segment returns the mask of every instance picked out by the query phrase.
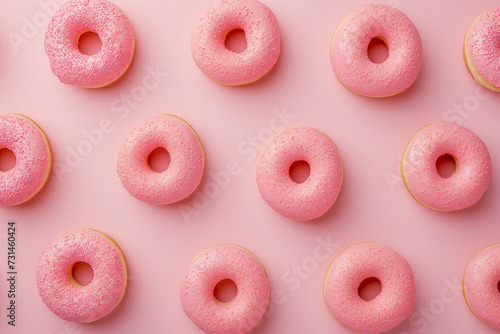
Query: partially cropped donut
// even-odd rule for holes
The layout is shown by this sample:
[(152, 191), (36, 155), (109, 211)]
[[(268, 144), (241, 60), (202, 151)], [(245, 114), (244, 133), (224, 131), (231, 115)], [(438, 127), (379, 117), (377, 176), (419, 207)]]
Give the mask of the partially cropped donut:
[(465, 270), (463, 280), (463, 290), (466, 302), (473, 314), (485, 323), (496, 329), (500, 329), (500, 296), (498, 288), (500, 279), (500, 244), (496, 244), (482, 250), (469, 262)]
[[(125, 292), (127, 281), (127, 267), (125, 257), (117, 244), (111, 237), (101, 232), (90, 229), (78, 229), (65, 232), (56, 237), (44, 250), (39, 260), (36, 272), (36, 277), (38, 292), (42, 300), (52, 312), (63, 319), (74, 322), (85, 323), (96, 321), (110, 313), (120, 302)], [(92, 280), (88, 285), (82, 286), (75, 279), (72, 274), (73, 265), (78, 262), (84, 262), (91, 266), (94, 275)]]
[[(377, 4), (369, 4), (361, 7), (350, 14), (341, 22), (334, 34), (331, 45), (331, 62), (336, 75), (340, 82), (348, 89), (360, 95), (371, 97), (385, 97), (397, 94), (409, 88), (417, 77), (420, 69), (422, 58), (422, 45), (418, 31), (410, 19), (400, 11), (390, 6)], [(388, 57), (383, 63), (373, 63), (368, 56), (368, 47), (372, 39), (380, 39), (388, 46)]]
[(494, 8), (485, 11), (477, 17), (467, 32), (464, 41), (464, 57), (465, 63), (471, 75), (478, 83), (487, 88), (494, 91), (500, 92), (500, 35), (499, 31), (500, 23), (500, 8)]
[[(342, 326), (356, 333), (373, 334), (387, 331), (395, 327), (408, 317), (415, 305), (415, 287), (412, 269), (406, 260), (400, 255), (389, 247), (373, 243), (362, 243), (350, 247), (337, 256), (328, 269), (324, 283), (324, 297), (327, 307), (332, 315)], [(361, 298), (358, 291), (363, 281), (370, 278), (375, 278), (379, 280), (382, 287), (381, 291), (374, 299), (367, 301)]]
[[(265, 271), (259, 260), (247, 250), (239, 246), (233, 245), (217, 245), (204, 250), (193, 258), (186, 271), (182, 280), (180, 294), (182, 307), (187, 316), (203, 331), (208, 334), (243, 334), (248, 332), (261, 320), (268, 305), (270, 292), (268, 279)], [(237, 288), (237, 293), (233, 300), (223, 303), (216, 299), (214, 292), (216, 285), (223, 280), (232, 280)]]
[[(56, 11), (48, 27), (45, 37), (45, 50), (49, 58), (51, 69), (62, 83), (89, 88), (98, 88), (111, 84), (124, 74), (132, 60), (135, 48), (135, 38), (132, 26), (126, 15), (114, 4), (106, 0), (70, 0)], [(89, 31), (96, 33), (102, 42), (101, 50), (97, 54), (89, 55), (83, 54), (78, 47), (80, 35)]]
[[(198, 67), (210, 78), (219, 83), (227, 85), (243, 85), (256, 81), (270, 71), (277, 61), (280, 54), (280, 30), (275, 15), (267, 6), (256, 0), (217, 0), (197, 23), (192, 32), (191, 49), (194, 60)], [(235, 29), (242, 29), (245, 34), (247, 47), (243, 52), (239, 53), (229, 50), (225, 44), (226, 34)]]
[[(143, 120), (126, 136), (119, 149), (117, 165), (117, 173), (125, 189), (134, 197), (149, 204), (159, 205), (170, 204), (182, 200), (191, 194), (197, 187), (201, 181), (204, 171), (205, 161), (203, 148), (196, 132), (187, 122), (173, 115), (158, 115)], [(164, 148), (170, 154), (170, 163), (164, 172), (155, 172), (148, 164), (148, 156), (157, 148)]]
[[(341, 189), (343, 178), (343, 164), (337, 148), (333, 141), (325, 134), (313, 128), (302, 126), (285, 130), (274, 137), (266, 146), (262, 152), (258, 161), (256, 177), (258, 187), (262, 197), (270, 207), (285, 217), (300, 221), (305, 221), (320, 217), (327, 212), (336, 200)], [(304, 161), (310, 165), (310, 175), (303, 183), (295, 183), (289, 174), (293, 162)]]
[(0, 171), (0, 205), (7, 206), (14, 206), (26, 202), (38, 193), (43, 187), (47, 181), (51, 171), (52, 163), (52, 155), (49, 142), (43, 130), (32, 120), (25, 116), (17, 114), (4, 114), (0, 116), (0, 148), (5, 148), (9, 150), (14, 154), (16, 161), (14, 167), (7, 171)]
[[(452, 211), (466, 208), (476, 203), (484, 194), (490, 183), (492, 172), (492, 162), (487, 148), (483, 141), (469, 129), (452, 122), (438, 122), (425, 127), (415, 134), (406, 147), (401, 164), (401, 172), (405, 185), (413, 197), (420, 203), (429, 208), (440, 211)], [(449, 178), (444, 178), (439, 175), (436, 164), (438, 159), (444, 155), (449, 155), (455, 160), (456, 166), (455, 172)]]

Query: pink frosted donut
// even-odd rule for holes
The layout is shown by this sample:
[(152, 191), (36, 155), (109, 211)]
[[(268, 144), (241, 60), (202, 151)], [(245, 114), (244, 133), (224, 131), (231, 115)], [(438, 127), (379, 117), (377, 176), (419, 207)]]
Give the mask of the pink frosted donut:
[[(149, 204), (162, 205), (177, 202), (189, 196), (198, 186), (203, 176), (205, 162), (203, 149), (200, 141), (194, 129), (185, 121), (175, 116), (169, 115), (157, 115), (144, 120), (135, 127), (122, 142), (118, 155), (117, 172), (124, 187), (134, 197)], [(170, 154), (170, 164), (164, 172), (156, 172), (149, 167), (148, 160), (149, 155), (154, 149), (162, 147)]]
[[(364, 243), (352, 246), (337, 256), (328, 269), (324, 283), (324, 297), (326, 305), (332, 315), (341, 325), (350, 330), (359, 333), (379, 333), (387, 331), (395, 327), (408, 317), (414, 307), (415, 299), (415, 289), (413, 273), (411, 267), (403, 257), (389, 247), (373, 243)], [(360, 297), (358, 290), (362, 282), (369, 278), (375, 278), (380, 281), (382, 288), (380, 293), (372, 300), (366, 301)]]
[[(422, 47), (419, 33), (410, 19), (400, 11), (390, 6), (375, 4), (365, 5), (348, 15), (340, 24), (333, 37), (331, 45), (331, 62), (336, 75), (340, 82), (348, 89), (357, 94), (370, 97), (385, 97), (397, 94), (407, 89), (416, 79), (420, 70), (422, 55)], [(368, 56), (368, 49), (371, 39), (380, 39), (388, 46), (388, 58), (382, 63), (373, 63)]]
[(485, 323), (497, 329), (500, 329), (500, 296), (498, 288), (500, 279), (500, 244), (495, 244), (483, 250), (479, 253), (470, 261), (465, 270), (463, 281), (463, 290), (466, 302), (473, 314)]
[(4, 114), (0, 116), (0, 148), (6, 148), (14, 153), (16, 160), (15, 166), (11, 169), (7, 171), (0, 171), (0, 205), (7, 206), (14, 206), (26, 202), (34, 196), (42, 189), (49, 177), (52, 165), (52, 156), (49, 142), (43, 130), (32, 120), (25, 116), (17, 114)]
[[(333, 205), (340, 191), (343, 178), (343, 167), (340, 155), (334, 143), (327, 135), (313, 128), (303, 126), (285, 130), (274, 137), (267, 145), (262, 152), (257, 167), (257, 182), (259, 190), (264, 200), (276, 211), (286, 217), (299, 221), (307, 221), (321, 216)], [(302, 183), (295, 183), (290, 176), (290, 169), (293, 163), (299, 161), (304, 161), (310, 165), (310, 176)]]
[[(245, 334), (260, 321), (268, 305), (270, 292), (268, 278), (262, 265), (254, 255), (244, 248), (234, 245), (218, 245), (209, 248), (196, 255), (190, 263), (186, 271), (181, 284), (180, 294), (182, 306), (186, 314), (200, 329), (209, 334)], [(233, 281), (237, 287), (237, 294), (232, 301), (225, 303), (218, 301), (214, 295), (214, 289), (219, 282), (228, 279)]]
[[(430, 125), (417, 132), (410, 141), (405, 150), (401, 165), (401, 172), (405, 185), (413, 197), (420, 203), (429, 208), (440, 211), (452, 211), (466, 208), (476, 203), (488, 188), (491, 179), (492, 169), (492, 164), (489, 153), (485, 145), (478, 136), (468, 129), (452, 122), (439, 122)], [(444, 155), (448, 155), (454, 158), (456, 165), (456, 171), (448, 178), (444, 178), (439, 175), (436, 166), (437, 159)]]
[[(135, 46), (135, 38), (132, 26), (125, 14), (115, 5), (105, 0), (70, 0), (57, 10), (49, 24), (45, 37), (45, 50), (49, 58), (51, 69), (62, 83), (89, 88), (99, 88), (110, 84), (122, 76), (129, 66), (133, 58)], [(80, 52), (78, 46), (80, 36), (87, 31), (95, 32), (99, 37), (102, 43), (101, 51), (93, 55), (87, 55)]]
[[(52, 312), (65, 320), (82, 323), (93, 322), (109, 314), (120, 302), (125, 292), (127, 281), (127, 268), (124, 255), (115, 241), (103, 233), (89, 229), (77, 229), (60, 234), (49, 244), (42, 254), (37, 267), (36, 277), (38, 292), (43, 301)], [(72, 274), (73, 265), (78, 262), (88, 263), (92, 268), (94, 276), (91, 282), (85, 286), (80, 285), (74, 278)]]
[(483, 86), (494, 91), (500, 92), (500, 36), (499, 32), (500, 26), (500, 7), (493, 9), (488, 9), (478, 16), (467, 32), (464, 41), (464, 57), (465, 63), (470, 73), (477, 82)]
[[(198, 22), (192, 31), (191, 49), (194, 60), (198, 67), (210, 78), (219, 83), (227, 85), (242, 85), (256, 81), (270, 71), (279, 58), (280, 52), (280, 30), (275, 16), (269, 8), (257, 0), (217, 0)], [(242, 29), (245, 34), (247, 45), (246, 50), (240, 53), (234, 52), (226, 48), (225, 41), (227, 34), (234, 29)]]

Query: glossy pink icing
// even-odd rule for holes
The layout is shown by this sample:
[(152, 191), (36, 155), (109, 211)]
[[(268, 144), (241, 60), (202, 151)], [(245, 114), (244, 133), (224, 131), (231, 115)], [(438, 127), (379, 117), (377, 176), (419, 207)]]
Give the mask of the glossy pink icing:
[(16, 162), (14, 167), (6, 172), (0, 171), (0, 205), (7, 206), (14, 206), (22, 203), (28, 200), (41, 190), (50, 174), (52, 163), (52, 157), (49, 143), (43, 131), (31, 120), (24, 116), (16, 114), (4, 114), (0, 116), (0, 148), (6, 148), (12, 151), (16, 158)]
[[(201, 252), (191, 261), (184, 275), (181, 285), (180, 294), (182, 306), (187, 316), (203, 331), (210, 334), (245, 334), (258, 323), (264, 314), (269, 301), (269, 282), (265, 270), (257, 259), (247, 250), (235, 245), (216, 245)], [(232, 280), (237, 285), (237, 295), (233, 300), (227, 303), (219, 303), (214, 296), (214, 289), (217, 284), (226, 279)]]
[(467, 303), (474, 314), (485, 323), (497, 329), (500, 329), (500, 294), (498, 290), (498, 284), (500, 280), (500, 244), (496, 244), (483, 250), (472, 259), (467, 266), (465, 271), (463, 280), (464, 294)]
[[(375, 4), (370, 4), (361, 7), (349, 15), (338, 27), (331, 44), (331, 63), (338, 78), (343, 85), (350, 90), (361, 95), (373, 97), (381, 97), (390, 96), (404, 91), (415, 81), (420, 69), (422, 58), (422, 46), (419, 34), (416, 28), (409, 18), (400, 11), (390, 6)], [(385, 40), (388, 47), (388, 58), (382, 63), (373, 63), (368, 56), (368, 45), (373, 38), (379, 38)]]
[[(416, 134), (407, 146), (402, 162), (402, 172), (405, 183), (412, 195), (422, 204), (433, 209), (443, 211), (451, 211), (463, 209), (476, 203), (488, 188), (492, 173), (492, 162), (487, 148), (480, 138), (468, 129), (452, 122), (439, 122), (427, 126)], [(448, 178), (444, 178), (439, 175), (436, 166), (436, 162), (439, 157), (446, 154), (450, 155), (455, 158), (457, 166), (456, 172)]]
[(473, 24), (469, 30), (466, 37), (466, 43), (469, 57), (478, 73), (490, 84), (498, 88), (500, 87), (500, 26), (500, 8), (495, 8), (484, 11), (480, 16)]
[[(125, 14), (116, 6), (106, 0), (70, 0), (57, 10), (49, 24), (45, 37), (45, 51), (49, 57), (51, 69), (61, 82), (82, 87), (96, 88), (108, 85), (118, 79), (128, 68), (133, 58), (135, 46), (135, 40), (133, 28)], [(97, 33), (102, 43), (101, 51), (93, 55), (87, 55), (80, 52), (78, 46), (79, 37), (86, 31), (91, 31)]]
[[(280, 52), (280, 30), (275, 16), (269, 8), (257, 0), (217, 0), (197, 23), (192, 32), (191, 49), (194, 60), (198, 67), (209, 77), (217, 82), (228, 85), (242, 85), (255, 81), (270, 71), (279, 58)], [(245, 51), (237, 53), (226, 48), (225, 39), (227, 32), (239, 27), (245, 32), (247, 47)]]
[[(264, 200), (276, 211), (286, 217), (300, 221), (307, 221), (321, 216), (333, 205), (340, 191), (343, 178), (343, 167), (340, 155), (334, 143), (327, 135), (313, 128), (303, 126), (288, 129), (279, 134), (268, 143), (261, 154), (258, 164), (256, 177), (259, 190)], [(310, 166), (310, 176), (302, 183), (295, 183), (290, 176), (290, 166), (297, 161), (306, 161)]]
[[(134, 197), (149, 204), (160, 205), (169, 204), (182, 200), (191, 194), (199, 184), (202, 178), (204, 170), (204, 152), (198, 137), (193, 128), (183, 120), (171, 115), (157, 115), (141, 121), (124, 139), (118, 152), (117, 172), (124, 187)], [(164, 148), (170, 154), (170, 164), (164, 172), (154, 172), (147, 163), (149, 154), (158, 147)]]
[[(331, 313), (341, 325), (352, 331), (359, 333), (380, 333), (392, 329), (409, 316), (415, 304), (415, 289), (413, 273), (411, 267), (403, 257), (390, 248), (379, 244), (369, 243), (362, 243), (351, 247), (340, 254), (332, 263), (327, 273), (324, 284), (324, 296), (327, 307)], [(382, 290), (372, 301), (366, 301), (361, 298), (358, 291), (360, 285), (366, 278), (376, 277), (381, 283)]]
[[(122, 253), (106, 236), (99, 232), (87, 229), (77, 229), (60, 234), (44, 250), (38, 263), (36, 274), (36, 278), (39, 295), (50, 310), (58, 316), (69, 321), (85, 323), (95, 321), (109, 314), (120, 302), (125, 292), (127, 281), (127, 270)], [(72, 267), (77, 262), (85, 262), (91, 266), (94, 274), (93, 280), (86, 286), (77, 287), (69, 281), (69, 273)]]

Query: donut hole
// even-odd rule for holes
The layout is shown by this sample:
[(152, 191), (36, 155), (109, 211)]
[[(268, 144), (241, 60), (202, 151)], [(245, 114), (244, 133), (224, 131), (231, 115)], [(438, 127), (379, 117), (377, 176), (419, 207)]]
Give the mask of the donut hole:
[(167, 150), (161, 147), (155, 149), (150, 153), (148, 157), (148, 161), (147, 161), (150, 168), (154, 171), (159, 173), (163, 172), (169, 168), (170, 162), (171, 161), (170, 156)]
[(10, 149), (6, 148), (1, 148), (0, 151), (0, 171), (1, 171), (5, 172), (10, 170), (15, 167), (16, 161), (16, 157), (15, 155)]
[(228, 303), (232, 301), (233, 301), (237, 294), (237, 287), (235, 283), (231, 280), (229, 279), (225, 279), (217, 283), (217, 284), (214, 289), (214, 298), (220, 303)]
[(301, 160), (299, 161), (295, 161), (290, 167), (289, 173), (291, 178), (294, 182), (299, 184), (304, 182), (309, 178), (310, 174), (310, 164), (305, 161)]
[(101, 50), (102, 46), (102, 42), (99, 37), (97, 33), (91, 31), (87, 31), (87, 32), (82, 33), (78, 39), (78, 47), (80, 52), (87, 55), (92, 55), (96, 54)]
[(246, 37), (244, 30), (238, 27), (232, 29), (227, 32), (224, 38), (224, 42), (227, 49), (236, 53), (240, 53), (244, 52), (247, 48), (247, 44)]
[(389, 51), (387, 43), (383, 37), (373, 37), (369, 43), (368, 48), (368, 56), (370, 60), (374, 63), (382, 63), (386, 61), (388, 57)]
[[(74, 285), (78, 287), (78, 286), (85, 286), (91, 283), (94, 277), (93, 269), (90, 265), (84, 262), (75, 262), (70, 269), (70, 282)], [(76, 285), (75, 282), (78, 284)]]
[(456, 172), (457, 168), (457, 162), (455, 158), (451, 155), (449, 154), (444, 154), (437, 159), (436, 164), (436, 168), (439, 175), (443, 178), (448, 178), (450, 177)]
[(497, 284), (497, 289), (500, 294), (500, 280)]
[(370, 277), (365, 279), (361, 282), (361, 283), (358, 288), (358, 293), (361, 299), (365, 300), (366, 301), (370, 301), (377, 297), (380, 294), (382, 287), (381, 283), (379, 279), (375, 277)]

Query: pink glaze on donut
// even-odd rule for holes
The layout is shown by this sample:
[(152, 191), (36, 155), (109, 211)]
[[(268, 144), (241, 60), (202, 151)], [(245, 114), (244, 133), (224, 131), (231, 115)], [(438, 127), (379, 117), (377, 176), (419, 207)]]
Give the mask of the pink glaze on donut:
[(466, 62), (468, 57), (473, 67), (471, 73), (477, 72), (482, 78), (476, 79), (480, 84), (482, 80), (495, 87), (487, 87), (500, 92), (500, 8), (486, 10), (478, 17), (469, 30), (465, 38)]
[[(37, 267), (36, 278), (39, 295), (50, 310), (58, 316), (68, 321), (84, 323), (95, 321), (109, 314), (119, 303), (124, 295), (127, 283), (127, 269), (125, 259), (120, 249), (111, 238), (97, 231), (88, 229), (79, 229), (62, 233), (51, 242), (43, 252)], [(78, 262), (83, 262), (91, 265), (94, 275), (93, 279), (87, 286), (80, 286), (71, 275), (72, 266)]]
[[(134, 197), (149, 204), (160, 205), (169, 204), (182, 200), (191, 194), (199, 184), (202, 178), (204, 170), (204, 152), (199, 139), (193, 128), (183, 120), (171, 115), (157, 115), (141, 121), (127, 136), (122, 143), (118, 155), (117, 172), (124, 187)], [(164, 148), (170, 154), (170, 164), (164, 172), (156, 172), (151, 169), (147, 161), (150, 153), (158, 147)]]
[[(371, 97), (381, 97), (390, 96), (404, 91), (415, 81), (420, 69), (422, 57), (422, 47), (420, 37), (416, 28), (409, 18), (400, 11), (390, 6), (375, 4), (369, 4), (362, 7), (347, 16), (337, 29), (334, 35), (331, 46), (331, 60), (333, 68), (340, 82), (348, 89), (358, 94)], [(375, 38), (382, 39), (388, 46), (388, 58), (382, 63), (373, 63), (368, 56), (368, 48), (370, 41)]]
[[(269, 72), (279, 58), (280, 52), (280, 30), (275, 16), (269, 8), (257, 0), (217, 0), (198, 22), (192, 31), (191, 48), (192, 54), (196, 64), (208, 77), (217, 82), (227, 85), (242, 85), (255, 81)], [(247, 47), (245, 51), (237, 53), (226, 48), (225, 41), (227, 33), (234, 29), (241, 29), (245, 32)]]
[[(247, 250), (235, 245), (217, 245), (209, 248), (201, 252), (192, 260), (187, 269), (181, 284), (180, 294), (182, 306), (187, 316), (203, 331), (210, 334), (245, 334), (258, 323), (264, 314), (269, 301), (269, 282), (264, 268), (254, 255)], [(227, 303), (220, 303), (214, 296), (214, 289), (219, 282), (228, 279), (232, 281), (237, 285), (237, 294), (233, 300)]]
[[(322, 216), (335, 202), (341, 188), (343, 177), (343, 167), (340, 155), (334, 143), (327, 135), (313, 128), (303, 126), (288, 129), (280, 133), (271, 140), (264, 149), (260, 157), (257, 168), (257, 182), (259, 190), (264, 200), (276, 211), (286, 217), (300, 221), (306, 221)], [(290, 167), (296, 161), (306, 161), (310, 167), (310, 176), (302, 183), (295, 183), (290, 176)]]
[[(439, 122), (430, 125), (419, 131), (411, 140), (406, 149), (402, 159), (401, 170), (405, 185), (416, 200), (429, 208), (441, 211), (452, 211), (466, 208), (476, 203), (488, 188), (491, 179), (492, 169), (492, 163), (488, 150), (480, 138), (468, 129), (452, 122)], [(456, 161), (456, 171), (448, 178), (441, 177), (438, 173), (436, 165), (438, 158), (444, 155), (451, 155)]]
[(487, 324), (497, 329), (500, 329), (500, 294), (498, 289), (500, 278), (500, 244), (496, 244), (483, 250), (472, 259), (467, 266), (464, 274), (463, 283), (463, 289), (465, 298), (468, 305), (472, 312), (481, 320)]
[(16, 159), (15, 167), (5, 172), (0, 170), (0, 205), (7, 206), (14, 206), (25, 202), (31, 198), (43, 188), (50, 174), (52, 163), (52, 156), (49, 143), (47, 138), (43, 131), (30, 119), (24, 116), (16, 114), (5, 114), (0, 116), (0, 148), (6, 148), (12, 151)]
[[(393, 250), (383, 245), (371, 243), (364, 243), (352, 246), (340, 254), (331, 264), (326, 275), (324, 286), (324, 297), (327, 307), (335, 319), (343, 326), (352, 331), (359, 333), (379, 333), (387, 331), (395, 327), (408, 317), (414, 307), (415, 299), (415, 289), (413, 273), (411, 267), (403, 257)], [(381, 291), (372, 301), (366, 301), (361, 298), (358, 291), (360, 285), (366, 278), (377, 278), (381, 283)]]
[[(51, 69), (61, 82), (82, 87), (96, 88), (108, 85), (118, 79), (128, 68), (133, 58), (135, 46), (135, 38), (132, 26), (125, 14), (116, 6), (106, 0), (70, 0), (61, 7), (54, 15), (48, 27), (45, 38), (45, 51), (49, 57)], [(101, 51), (93, 55), (87, 55), (80, 52), (78, 46), (80, 36), (87, 31), (95, 32), (99, 37), (102, 43)]]

